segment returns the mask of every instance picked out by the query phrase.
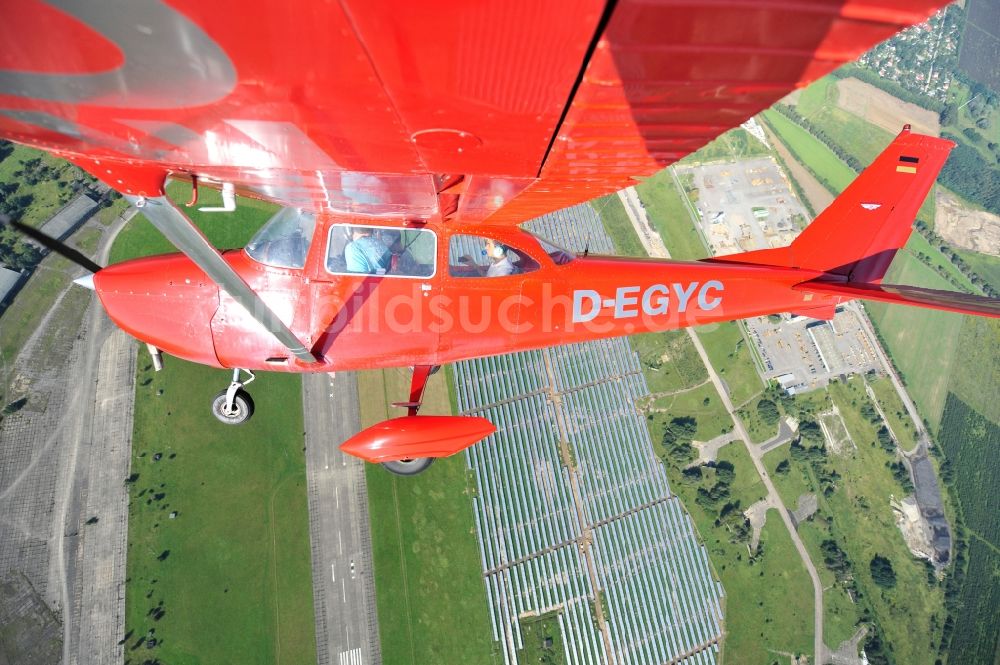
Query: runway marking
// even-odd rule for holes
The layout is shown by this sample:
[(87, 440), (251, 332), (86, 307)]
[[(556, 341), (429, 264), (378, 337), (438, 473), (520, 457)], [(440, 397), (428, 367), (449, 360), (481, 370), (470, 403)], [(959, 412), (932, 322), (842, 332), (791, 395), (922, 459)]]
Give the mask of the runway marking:
[(339, 665), (363, 665), (362, 649), (359, 647), (349, 651), (341, 652), (339, 655)]
[(335, 570), (335, 564), (331, 564), (332, 583), (336, 581)]
[(335, 490), (336, 506), (339, 511), (340, 506), (339, 503), (339, 486), (335, 486)]
[(338, 530), (339, 550), (339, 552), (342, 556), (343, 552), (342, 532)]
[(342, 588), (343, 602), (345, 603), (347, 602), (346, 593), (346, 587), (345, 580), (342, 579)]

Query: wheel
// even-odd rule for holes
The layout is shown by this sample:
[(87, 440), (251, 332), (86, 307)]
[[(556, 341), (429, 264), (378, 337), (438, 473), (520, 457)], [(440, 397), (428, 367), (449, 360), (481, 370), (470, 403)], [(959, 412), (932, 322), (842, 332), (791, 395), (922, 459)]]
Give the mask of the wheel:
[(212, 406), (212, 412), (216, 419), (223, 423), (231, 425), (237, 425), (246, 422), (253, 415), (254, 409), (254, 403), (251, 397), (246, 391), (238, 390), (234, 396), (232, 412), (227, 413), (225, 409), (227, 391), (223, 390), (213, 399)]
[(414, 476), (424, 471), (431, 466), (435, 459), (432, 457), (423, 457), (382, 463), (382, 466), (388, 471), (396, 475), (403, 476)]

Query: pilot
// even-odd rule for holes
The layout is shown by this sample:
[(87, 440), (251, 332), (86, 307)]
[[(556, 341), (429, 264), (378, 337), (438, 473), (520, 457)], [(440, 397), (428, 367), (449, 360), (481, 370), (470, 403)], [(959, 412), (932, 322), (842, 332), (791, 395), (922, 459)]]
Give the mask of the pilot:
[(491, 262), (486, 272), (486, 277), (495, 277), (511, 275), (515, 272), (515, 268), (510, 260), (508, 248), (504, 245), (491, 239), (486, 239), (485, 244), (486, 255), (490, 258)]
[(351, 231), (352, 241), (345, 247), (344, 255), (347, 272), (373, 274), (385, 274), (390, 267), (392, 254), (384, 244), (372, 236), (372, 227), (352, 226)]
[(488, 277), (499, 277), (514, 274), (516, 270), (509, 257), (509, 249), (504, 245), (492, 239), (486, 238), (483, 251), (491, 263), (487, 266), (475, 266), (471, 257), (467, 256), (461, 257), (460, 262), (468, 264), (472, 264), (477, 270), (480, 275), (484, 274)]

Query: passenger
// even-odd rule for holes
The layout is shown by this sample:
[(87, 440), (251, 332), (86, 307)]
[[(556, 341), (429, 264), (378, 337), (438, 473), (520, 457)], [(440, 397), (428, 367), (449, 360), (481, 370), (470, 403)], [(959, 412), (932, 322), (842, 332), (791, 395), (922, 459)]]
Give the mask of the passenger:
[(392, 254), (384, 244), (373, 237), (373, 231), (372, 227), (354, 226), (351, 230), (352, 241), (345, 247), (344, 254), (347, 273), (384, 274), (389, 270)]

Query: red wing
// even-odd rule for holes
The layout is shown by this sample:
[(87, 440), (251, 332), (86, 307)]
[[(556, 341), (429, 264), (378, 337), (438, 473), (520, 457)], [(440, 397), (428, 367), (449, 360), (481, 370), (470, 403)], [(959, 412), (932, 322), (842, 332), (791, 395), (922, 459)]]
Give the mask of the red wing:
[(616, 190), (686, 155), (794, 89), (826, 73), (942, 5), (941, 0), (862, 0), (810, 2), (622, 0), (608, 7), (598, 0), (440, 2), (345, 0), (339, 4), (306, 0), (286, 4), (276, 13), (272, 3), (195, 1), (43, 4), (36, 0), (12, 4), (0, 27), (5, 50), (0, 65), (0, 135), (67, 156), (124, 192), (136, 167), (227, 183), (285, 204), (327, 211), (396, 217), (515, 223)]

